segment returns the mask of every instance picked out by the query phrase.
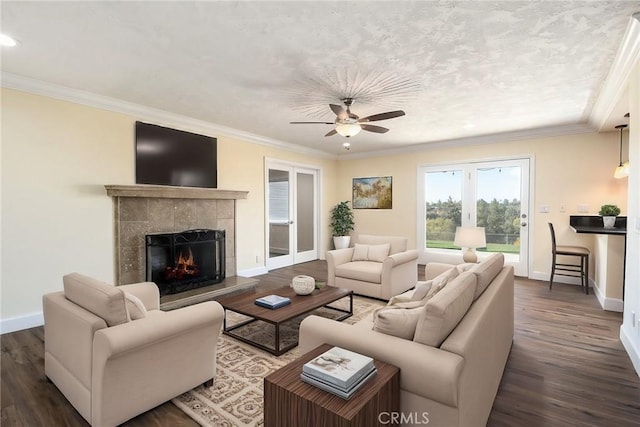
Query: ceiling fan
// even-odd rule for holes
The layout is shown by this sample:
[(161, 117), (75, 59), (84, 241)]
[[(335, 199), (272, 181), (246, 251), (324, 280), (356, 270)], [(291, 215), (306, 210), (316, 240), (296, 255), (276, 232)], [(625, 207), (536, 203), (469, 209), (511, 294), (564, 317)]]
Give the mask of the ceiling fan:
[(399, 110), (376, 114), (361, 118), (357, 115), (351, 112), (350, 108), (354, 101), (352, 97), (342, 99), (346, 109), (339, 105), (331, 104), (329, 106), (336, 115), (335, 122), (289, 122), (292, 124), (336, 124), (335, 128), (327, 133), (325, 137), (335, 135), (336, 133), (348, 138), (357, 134), (362, 130), (377, 133), (386, 133), (389, 129), (380, 126), (368, 124), (367, 123), (375, 121), (385, 120), (406, 115), (404, 111)]

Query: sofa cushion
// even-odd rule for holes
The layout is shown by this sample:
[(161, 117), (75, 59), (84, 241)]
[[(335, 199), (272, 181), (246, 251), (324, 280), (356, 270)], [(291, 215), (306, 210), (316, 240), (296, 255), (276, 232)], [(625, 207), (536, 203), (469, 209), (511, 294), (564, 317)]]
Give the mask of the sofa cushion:
[(435, 347), (439, 347), (464, 316), (472, 303), (476, 285), (476, 276), (470, 272), (466, 272), (461, 274), (430, 299), (421, 311), (421, 315), (418, 321), (413, 339), (415, 341), (427, 345)]
[(373, 245), (369, 245), (357, 243), (354, 245), (354, 249), (352, 257), (352, 261), (364, 261), (383, 262), (385, 258), (389, 255), (390, 246), (389, 244)]
[(335, 267), (335, 275), (339, 277), (344, 278), (380, 284), (383, 264), (381, 263), (366, 261), (356, 261), (339, 265)]
[(377, 309), (373, 317), (373, 330), (382, 333), (399, 337), (405, 339), (411, 340), (414, 336), (417, 323), (422, 313), (423, 307), (412, 308), (407, 309), (394, 306)]
[(474, 301), (485, 291), (488, 286), (502, 269), (504, 265), (504, 255), (501, 253), (494, 253), (478, 264), (477, 264), (467, 271), (474, 273), (477, 278), (477, 283), (474, 297)]
[(386, 243), (387, 244), (375, 245), (369, 245), (368, 257), (369, 261), (382, 262), (386, 259), (389, 254), (390, 244)]
[(368, 255), (369, 245), (366, 245), (357, 243), (354, 245), (354, 249), (352, 257), (352, 261), (368, 261)]
[(128, 292), (124, 292), (127, 312), (131, 320), (135, 320), (145, 318), (147, 314), (147, 310), (142, 301), (136, 296)]
[(406, 237), (394, 236), (363, 235), (358, 235), (356, 239), (356, 243), (371, 245), (378, 245), (387, 243), (390, 244), (390, 249), (389, 254), (393, 254), (407, 251), (408, 240)]
[(127, 323), (128, 319), (124, 294), (121, 290), (114, 286), (78, 273), (72, 273), (67, 275), (63, 276), (63, 282), (65, 297), (69, 300), (104, 320), (108, 326), (114, 326), (120, 324)]
[(418, 281), (412, 294), (410, 299), (413, 301), (417, 301), (421, 300), (426, 297), (433, 285), (433, 279), (428, 281)]

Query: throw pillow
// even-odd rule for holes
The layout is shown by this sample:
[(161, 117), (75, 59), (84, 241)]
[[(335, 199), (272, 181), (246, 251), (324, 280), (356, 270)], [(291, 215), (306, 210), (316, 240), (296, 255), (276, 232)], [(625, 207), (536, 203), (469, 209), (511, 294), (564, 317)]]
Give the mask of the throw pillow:
[(126, 304), (127, 311), (131, 320), (135, 320), (147, 317), (147, 310), (142, 301), (136, 296), (128, 292), (124, 292)]
[(383, 262), (388, 255), (390, 250), (390, 246), (387, 242), (387, 244), (375, 245), (370, 245), (368, 252), (368, 260), (378, 262)]
[(474, 274), (470, 272), (465, 272), (449, 284), (440, 292), (430, 299), (421, 311), (421, 316), (417, 323), (413, 340), (423, 344), (435, 347), (439, 347), (442, 343), (458, 324), (462, 319), (468, 310), (472, 303), (476, 285), (476, 278)]
[(354, 246), (354, 250), (352, 258), (352, 261), (367, 261), (368, 259), (369, 245), (367, 245), (356, 243)]
[(433, 279), (428, 281), (418, 281), (415, 287), (415, 289), (411, 298), (412, 301), (417, 301), (421, 300), (426, 297), (431, 288), (433, 284)]
[(411, 340), (415, 333), (416, 326), (421, 315), (423, 307), (419, 307), (410, 309), (406, 309), (395, 307), (386, 307), (376, 311), (374, 317), (373, 330), (384, 334), (396, 336), (400, 338)]

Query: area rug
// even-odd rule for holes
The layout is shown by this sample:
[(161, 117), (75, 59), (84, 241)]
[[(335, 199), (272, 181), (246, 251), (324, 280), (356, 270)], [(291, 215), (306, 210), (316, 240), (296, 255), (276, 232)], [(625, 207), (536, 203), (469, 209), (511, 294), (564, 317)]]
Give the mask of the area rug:
[[(208, 427), (235, 427), (246, 426), (251, 427), (263, 425), (263, 381), (264, 377), (299, 357), (300, 353), (297, 347), (278, 357), (225, 335), (221, 335), (218, 341), (217, 358), (217, 374), (213, 386), (208, 388), (200, 386), (171, 400), (174, 404), (201, 425)], [(371, 316), (374, 310), (384, 305), (384, 302), (363, 297), (354, 296), (353, 316), (342, 322), (351, 324)], [(268, 342), (273, 339), (272, 330), (268, 325), (254, 322), (244, 332), (257, 340)], [(289, 342), (297, 332), (297, 326), (306, 315), (294, 320), (289, 327), (281, 329), (282, 343)], [(336, 314), (329, 310), (319, 309), (311, 313), (332, 318)], [(331, 305), (348, 309), (348, 297)], [(228, 319), (234, 323), (244, 320), (238, 315)]]

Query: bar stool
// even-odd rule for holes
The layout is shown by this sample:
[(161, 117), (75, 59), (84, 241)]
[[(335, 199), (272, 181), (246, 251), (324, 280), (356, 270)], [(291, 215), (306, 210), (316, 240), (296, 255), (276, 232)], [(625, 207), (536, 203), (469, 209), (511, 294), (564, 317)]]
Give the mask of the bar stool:
[[(588, 272), (590, 249), (578, 246), (568, 246), (556, 245), (556, 240), (554, 228), (552, 223), (548, 223), (551, 235), (552, 245), (552, 268), (549, 283), (549, 289), (551, 290), (553, 283), (553, 276), (557, 275), (581, 278), (581, 286), (585, 286), (585, 292), (588, 296), (589, 280)], [(580, 258), (580, 264), (566, 264), (557, 262), (557, 256), (571, 256)], [(562, 271), (562, 273), (557, 272), (556, 270)]]

